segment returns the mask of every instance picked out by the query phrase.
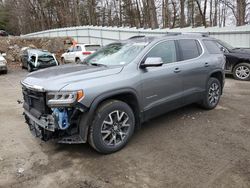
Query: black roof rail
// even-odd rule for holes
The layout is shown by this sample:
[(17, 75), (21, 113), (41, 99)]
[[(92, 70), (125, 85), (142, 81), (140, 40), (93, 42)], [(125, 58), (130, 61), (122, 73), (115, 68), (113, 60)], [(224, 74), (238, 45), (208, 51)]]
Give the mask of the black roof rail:
[(133, 39), (140, 38), (144, 38), (146, 36), (144, 35), (135, 35), (137, 36), (133, 36), (127, 39)]
[(209, 37), (209, 32), (184, 32), (181, 34), (195, 35), (197, 35), (203, 37)]

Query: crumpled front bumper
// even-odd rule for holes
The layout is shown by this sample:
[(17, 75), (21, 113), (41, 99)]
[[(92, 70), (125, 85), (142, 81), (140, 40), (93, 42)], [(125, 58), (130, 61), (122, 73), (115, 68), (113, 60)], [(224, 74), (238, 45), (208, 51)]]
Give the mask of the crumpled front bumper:
[(65, 134), (64, 135), (65, 131), (59, 129), (58, 125), (52, 115), (43, 116), (39, 119), (38, 119), (32, 115), (32, 114), (25, 110), (24, 113), (25, 118), (31, 132), (33, 136), (37, 137), (44, 141), (47, 141), (52, 139), (58, 142), (58, 143), (69, 144), (77, 144), (86, 143), (79, 134), (79, 131), (76, 132), (70, 135), (69, 134)]
[(44, 128), (46, 130), (53, 132), (55, 131), (56, 127), (55, 121), (53, 116), (52, 115), (48, 115), (40, 118), (41, 119), (38, 119), (32, 115), (32, 114), (25, 110), (24, 113), (28, 118), (30, 122), (27, 123), (35, 124), (40, 127)]

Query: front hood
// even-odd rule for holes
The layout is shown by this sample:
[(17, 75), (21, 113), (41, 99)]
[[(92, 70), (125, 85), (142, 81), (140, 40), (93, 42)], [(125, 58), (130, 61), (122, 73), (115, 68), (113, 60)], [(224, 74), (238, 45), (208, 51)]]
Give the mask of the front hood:
[(232, 49), (231, 52), (234, 53), (241, 54), (245, 54), (250, 56), (250, 49), (238, 48), (234, 48), (236, 49)]
[(68, 64), (40, 70), (32, 73), (27, 76), (22, 82), (25, 85), (27, 85), (32, 88), (32, 86), (42, 88), (47, 91), (58, 91), (69, 84), (96, 78), (103, 77), (119, 73), (122, 69), (122, 67), (103, 67), (105, 66), (100, 67), (88, 65), (76, 64)]

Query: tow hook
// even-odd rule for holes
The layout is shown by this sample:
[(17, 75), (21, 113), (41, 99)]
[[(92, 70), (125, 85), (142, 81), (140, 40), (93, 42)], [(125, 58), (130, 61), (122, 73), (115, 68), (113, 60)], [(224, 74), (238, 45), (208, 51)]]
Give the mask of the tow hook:
[(65, 130), (66, 129), (70, 126), (68, 118), (68, 111), (65, 107), (64, 109), (55, 108), (51, 110), (54, 112), (52, 114), (55, 119), (55, 121), (56, 121), (58, 125), (61, 130)]

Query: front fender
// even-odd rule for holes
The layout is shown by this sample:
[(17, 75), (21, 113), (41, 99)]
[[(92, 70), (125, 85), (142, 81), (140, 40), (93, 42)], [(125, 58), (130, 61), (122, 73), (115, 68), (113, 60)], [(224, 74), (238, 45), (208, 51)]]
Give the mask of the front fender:
[(80, 134), (82, 138), (84, 141), (85, 142), (87, 141), (88, 137), (89, 126), (91, 125), (95, 114), (96, 109), (98, 108), (99, 104), (108, 99), (111, 99), (114, 95), (114, 97), (118, 95), (125, 94), (132, 94), (137, 100), (137, 104), (138, 102), (139, 109), (141, 109), (141, 102), (139, 96), (135, 90), (131, 88), (125, 88), (123, 89), (119, 89), (106, 92), (96, 97), (91, 104), (90, 108), (89, 109), (85, 114), (84, 112), (80, 120), (79, 128)]

